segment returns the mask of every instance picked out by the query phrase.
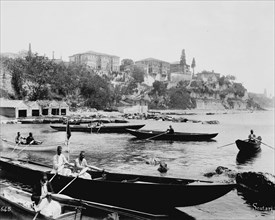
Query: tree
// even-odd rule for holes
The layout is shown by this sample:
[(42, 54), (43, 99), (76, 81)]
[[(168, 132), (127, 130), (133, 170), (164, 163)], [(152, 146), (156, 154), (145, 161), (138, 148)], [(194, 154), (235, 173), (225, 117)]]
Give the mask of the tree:
[(134, 68), (132, 74), (133, 79), (134, 77), (135, 82), (140, 83), (142, 83), (144, 80), (144, 76), (145, 74), (143, 70), (137, 66), (134, 66)]
[(155, 81), (152, 86), (153, 86), (153, 90), (151, 92), (152, 96), (153, 95), (161, 96), (166, 94), (167, 90), (167, 84), (164, 83), (159, 81)]
[(95, 108), (100, 109), (106, 108), (110, 103), (111, 99), (111, 94), (108, 82), (99, 76), (95, 74), (89, 75), (87, 74), (86, 76), (82, 77), (80, 84), (80, 91), (81, 95), (85, 98), (85, 105), (91, 107)]
[(195, 58), (193, 58), (192, 61), (191, 67), (193, 70), (193, 77), (194, 75), (194, 70), (196, 66)]
[(131, 59), (126, 58), (128, 59), (123, 59), (121, 62), (120, 71), (124, 71), (126, 66), (133, 65), (134, 65), (134, 61)]

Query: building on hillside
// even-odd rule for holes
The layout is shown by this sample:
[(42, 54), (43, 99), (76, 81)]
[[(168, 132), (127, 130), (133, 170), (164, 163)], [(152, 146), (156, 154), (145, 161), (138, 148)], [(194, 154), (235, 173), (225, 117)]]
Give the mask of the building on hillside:
[(215, 73), (213, 69), (212, 72), (208, 71), (202, 71), (201, 73), (197, 73), (196, 76), (196, 78), (202, 80), (204, 82), (218, 82), (220, 78), (220, 73)]
[(119, 71), (120, 65), (120, 59), (118, 56), (101, 53), (92, 51), (86, 51), (88, 52), (80, 53), (76, 54), (69, 57), (69, 61), (74, 63), (81, 64), (85, 64), (91, 68), (95, 70), (112, 71)]
[[(155, 82), (156, 81), (167, 81), (169, 80), (170, 64), (169, 62), (164, 61), (152, 58), (149, 58), (141, 60), (135, 62), (136, 65), (144, 69), (145, 73), (145, 78), (153, 78)], [(149, 83), (153, 80), (147, 80), (147, 83)]]
[(190, 70), (190, 64), (189, 66), (186, 62), (185, 50), (183, 48), (182, 53), (180, 59), (180, 61), (178, 61), (171, 63), (170, 68), (170, 78), (168, 86), (168, 88), (175, 86), (181, 81), (191, 81), (192, 79), (192, 74)]
[(69, 106), (64, 102), (42, 100), (34, 101), (13, 100), (1, 99), (0, 104), (0, 115), (7, 117), (16, 118), (28, 117), (43, 116), (56, 116), (67, 115), (69, 111)]
[(145, 95), (132, 95), (124, 96), (120, 102), (119, 101), (118, 111), (125, 114), (132, 114), (136, 113), (143, 114), (147, 114), (148, 110), (148, 104), (150, 100), (149, 96), (147, 94)]

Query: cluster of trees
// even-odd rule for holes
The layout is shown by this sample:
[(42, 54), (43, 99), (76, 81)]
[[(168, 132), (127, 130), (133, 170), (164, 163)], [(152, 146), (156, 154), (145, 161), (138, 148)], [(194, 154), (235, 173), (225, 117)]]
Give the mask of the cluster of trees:
[(130, 94), (137, 88), (137, 84), (143, 81), (144, 74), (138, 69), (134, 71), (128, 82), (120, 86), (113, 86), (107, 78), (99, 76), (95, 71), (88, 68), (84, 65), (80, 65), (72, 63), (67, 64), (63, 62), (57, 63), (51, 60), (46, 57), (35, 54), (24, 58), (11, 59), (9, 58), (3, 58), (2, 63), (8, 70), (12, 76), (11, 82), (15, 92), (15, 99), (34, 100), (56, 99), (59, 100), (65, 99), (73, 104), (80, 103), (86, 106), (102, 109), (111, 106), (113, 103), (118, 102), (123, 94)]
[(153, 88), (150, 92), (149, 94), (151, 98), (150, 108), (162, 108), (183, 109), (189, 109), (194, 108), (196, 107), (196, 103), (194, 99), (190, 97), (190, 92), (187, 88), (188, 82), (182, 82), (184, 81), (179, 82), (177, 86), (167, 89), (167, 83), (161, 82), (156, 80), (153, 84)]
[[(84, 65), (80, 65), (72, 63), (57, 63), (43, 56), (29, 55), (24, 58), (11, 59), (3, 57), (2, 62), (12, 75), (12, 83), (15, 93), (15, 99), (35, 100), (52, 99), (65, 100), (72, 104), (72, 106), (76, 106), (80, 103), (85, 106), (101, 109), (107, 108), (116, 105), (121, 99), (123, 95), (133, 94), (134, 92), (138, 92), (138, 85), (144, 81), (144, 70), (135, 65), (132, 59), (126, 59), (122, 60), (121, 71), (101, 76), (95, 71)], [(219, 93), (221, 98), (225, 98), (228, 93), (233, 93), (239, 97), (243, 97), (246, 91), (241, 83), (234, 83), (236, 77), (229, 75), (220, 77), (218, 81), (214, 83), (197, 80), (190, 82), (180, 82), (177, 86), (168, 89), (166, 82), (155, 81), (149, 95), (151, 99), (150, 108), (173, 108), (186, 109), (196, 107), (196, 102), (190, 95), (191, 90), (203, 93)], [(113, 84), (111, 83), (118, 75), (124, 81)], [(184, 50), (180, 62), (185, 62)], [(217, 83), (222, 89), (214, 89)], [(196, 66), (194, 59), (192, 63), (192, 69)]]

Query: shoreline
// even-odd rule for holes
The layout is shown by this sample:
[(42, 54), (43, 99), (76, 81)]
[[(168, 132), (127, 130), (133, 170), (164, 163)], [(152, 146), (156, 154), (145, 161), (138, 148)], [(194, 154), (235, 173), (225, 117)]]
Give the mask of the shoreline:
[[(268, 111), (274, 111), (274, 109), (258, 110), (239, 110), (233, 109), (221, 110), (199, 109), (187, 109), (189, 110), (175, 109), (159, 110), (157, 109), (149, 109), (147, 115), (153, 114), (170, 115), (180, 116), (181, 115), (206, 115), (227, 114), (237, 114), (250, 113)], [(39, 119), (51, 118), (74, 117), (86, 118), (84, 117), (92, 118), (90, 117), (97, 118), (121, 118), (125, 117), (126, 114), (120, 112), (114, 111), (116, 112), (107, 112), (102, 110), (94, 111), (92, 111), (79, 109), (76, 111), (72, 112), (68, 112), (68, 115), (64, 116), (48, 116), (28, 117), (25, 118), (29, 119), (41, 118)], [(11, 118), (0, 115), (0, 122), (1, 124), (5, 124), (9, 123), (11, 124), (20, 123), (18, 118)], [(133, 113), (131, 114), (127, 114), (130, 115), (143, 115), (140, 113)]]

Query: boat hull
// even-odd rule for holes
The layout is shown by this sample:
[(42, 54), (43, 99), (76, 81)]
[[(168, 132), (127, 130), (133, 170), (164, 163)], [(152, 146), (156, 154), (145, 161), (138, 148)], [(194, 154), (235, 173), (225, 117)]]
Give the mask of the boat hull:
[[(73, 132), (87, 132), (91, 133), (91, 127), (80, 125), (70, 125), (70, 130)], [(50, 127), (58, 131), (66, 131), (67, 127), (66, 125), (50, 125)]]
[[(206, 180), (207, 184), (202, 181), (197, 183), (196, 180), (173, 178), (146, 176), (127, 174), (107, 173), (104, 178), (96, 179), (101, 176), (102, 172), (88, 172), (92, 175), (93, 180), (78, 178), (74, 181), (62, 193), (78, 199), (110, 205), (140, 212), (156, 214), (167, 214), (175, 207), (180, 207), (197, 205), (212, 201), (224, 195), (235, 188), (235, 184), (213, 184)], [(2, 157), (0, 160), (0, 166), (9, 174), (11, 174), (25, 177), (19, 181), (30, 181), (38, 177), (42, 171), (49, 171), (51, 168), (29, 163), (20, 162), (14, 163)], [(60, 190), (74, 178), (58, 175), (51, 181), (55, 192)], [(54, 175), (48, 172), (49, 179)]]
[(3, 147), (7, 148), (14, 149), (17, 151), (23, 150), (26, 151), (38, 151), (49, 152), (56, 151), (57, 147), (58, 146), (52, 145), (47, 145), (43, 144), (35, 145), (20, 145), (16, 146), (16, 144), (14, 142), (2, 139), (1, 138)]
[(176, 132), (173, 134), (167, 134), (163, 132), (159, 131), (139, 130), (127, 129), (128, 132), (139, 139), (144, 139), (159, 140), (181, 141), (208, 141), (212, 139), (218, 135), (218, 133), (213, 133), (209, 134), (207, 133), (186, 133)]
[[(1, 185), (0, 192), (0, 197), (1, 203), (11, 208), (12, 214), (16, 215), (17, 219), (33, 219), (35, 215), (36, 217), (36, 213), (31, 207), (31, 194), (27, 192), (26, 192), (12, 187), (2, 186)], [(80, 219), (80, 213), (76, 211), (71, 211), (74, 210), (70, 207), (63, 204), (62, 203), (62, 208), (65, 213), (64, 213), (57, 217), (57, 218), (61, 220), (65, 219), (67, 220)], [(52, 220), (55, 218), (44, 216), (46, 215), (38, 214), (36, 219), (45, 220)]]
[(127, 133), (129, 132), (125, 129), (139, 129), (145, 126), (145, 124), (137, 125), (130, 125), (126, 124), (116, 125), (109, 125), (109, 124), (107, 125), (92, 127), (92, 132), (99, 133)]
[(261, 142), (256, 141), (256, 142), (245, 141), (241, 140), (239, 140), (239, 139), (235, 141), (236, 145), (241, 152), (252, 153), (259, 152), (261, 149), (260, 144), (261, 146)]

